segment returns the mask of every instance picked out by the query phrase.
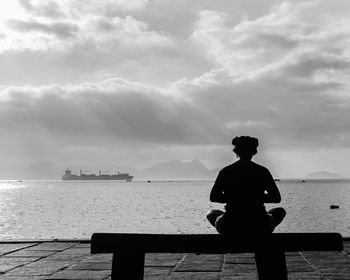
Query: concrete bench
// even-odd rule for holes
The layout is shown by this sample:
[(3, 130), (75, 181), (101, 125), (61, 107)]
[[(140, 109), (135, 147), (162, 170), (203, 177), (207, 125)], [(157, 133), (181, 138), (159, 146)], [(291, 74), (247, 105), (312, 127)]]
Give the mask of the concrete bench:
[(285, 252), (312, 251), (339, 251), (343, 250), (343, 243), (342, 236), (337, 233), (275, 233), (267, 237), (258, 237), (253, 241), (251, 237), (249, 241), (236, 238), (224, 237), (218, 234), (138, 234), (116, 233), (93, 233), (91, 240), (91, 254), (108, 253), (113, 253), (112, 268), (112, 280), (120, 279), (137, 280), (143, 279), (144, 271), (144, 263), (145, 253), (186, 253), (209, 254), (242, 253), (255, 253), (255, 257), (258, 275), (260, 280), (282, 280), (287, 279), (287, 271), (285, 257)]

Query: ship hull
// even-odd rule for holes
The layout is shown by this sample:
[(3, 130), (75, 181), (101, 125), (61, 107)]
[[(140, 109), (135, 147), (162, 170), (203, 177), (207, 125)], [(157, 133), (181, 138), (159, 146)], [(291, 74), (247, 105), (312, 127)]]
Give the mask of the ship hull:
[(63, 181), (76, 181), (80, 180), (91, 181), (97, 180), (95, 181), (109, 180), (109, 181), (113, 180), (124, 181), (122, 180), (127, 181), (132, 181), (133, 177), (131, 176), (127, 178), (97, 178), (99, 177), (93, 178), (85, 178), (81, 177), (73, 178), (62, 178)]

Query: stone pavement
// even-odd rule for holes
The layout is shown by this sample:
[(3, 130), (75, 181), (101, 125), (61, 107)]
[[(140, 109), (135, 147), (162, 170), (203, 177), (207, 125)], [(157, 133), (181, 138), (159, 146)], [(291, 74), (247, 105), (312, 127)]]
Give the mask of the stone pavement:
[[(112, 254), (91, 255), (88, 241), (44, 241), (42, 242), (0, 242), (0, 280), (27, 280), (50, 279), (54, 280), (83, 279), (106, 280), (110, 279)], [(223, 280), (236, 279), (245, 280), (256, 279), (256, 269), (253, 254), (200, 255), (190, 254), (146, 254), (145, 267), (145, 279), (160, 280)], [(345, 250), (341, 252), (310, 252), (286, 253), (289, 279), (302, 280), (314, 280), (319, 279), (350, 280), (350, 238), (344, 241)]]

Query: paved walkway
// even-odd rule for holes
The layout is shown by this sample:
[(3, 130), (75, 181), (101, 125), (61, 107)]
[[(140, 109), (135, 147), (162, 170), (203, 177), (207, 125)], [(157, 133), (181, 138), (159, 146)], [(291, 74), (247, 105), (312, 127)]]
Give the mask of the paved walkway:
[[(66, 279), (92, 279), (97, 280), (110, 279), (112, 254), (90, 255), (90, 244), (82, 241), (66, 242), (50, 241), (52, 242), (40, 242), (0, 243), (0, 279), (9, 280)], [(223, 280), (236, 279), (245, 280), (256, 279), (255, 263), (252, 254), (203, 255), (187, 254), (147, 254), (145, 264), (145, 279), (160, 280)], [(350, 280), (350, 239), (344, 242), (346, 249), (342, 252), (311, 252), (287, 253), (287, 262), (289, 273), (289, 279), (308, 280), (323, 279)]]

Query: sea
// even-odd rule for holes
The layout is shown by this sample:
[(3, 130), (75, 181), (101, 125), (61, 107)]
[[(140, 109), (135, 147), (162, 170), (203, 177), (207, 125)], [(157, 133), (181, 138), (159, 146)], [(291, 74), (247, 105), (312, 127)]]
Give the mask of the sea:
[[(134, 181), (130, 182), (114, 181), (0, 181), (0, 240), (55, 239), (88, 239), (95, 232), (154, 233), (215, 233), (215, 229), (208, 223), (205, 216), (207, 211), (211, 209), (223, 209), (223, 205), (209, 202), (209, 194), (214, 181)], [(282, 202), (278, 204), (266, 204), (267, 209), (280, 206), (286, 208), (287, 214), (285, 219), (275, 232), (338, 232), (346, 237), (350, 237), (350, 180), (280, 180), (277, 184), (282, 196)], [(340, 206), (331, 210), (331, 205)]]

